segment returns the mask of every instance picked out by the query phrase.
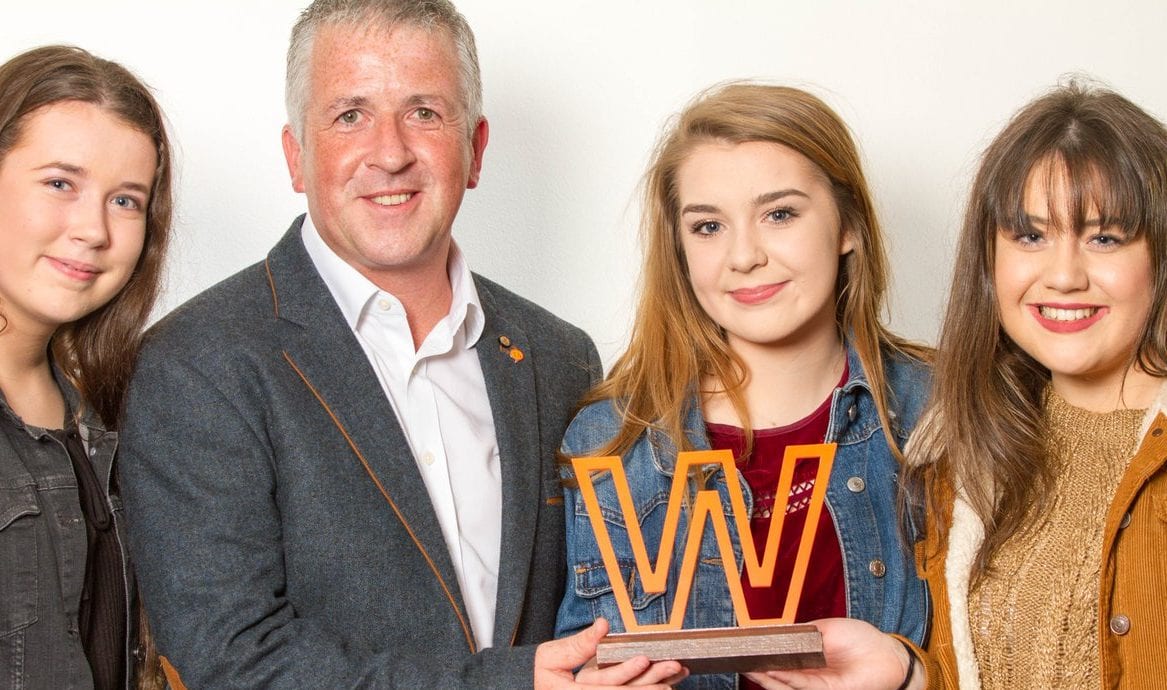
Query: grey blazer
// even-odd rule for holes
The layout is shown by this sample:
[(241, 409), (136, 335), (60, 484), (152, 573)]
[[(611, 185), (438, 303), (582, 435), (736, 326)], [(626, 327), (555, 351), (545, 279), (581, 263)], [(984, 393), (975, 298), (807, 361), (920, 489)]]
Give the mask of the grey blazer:
[[(493, 648), (478, 652), (435, 513), (400, 427), (363, 351), (303, 248), (298, 219), (265, 260), (240, 272), (180, 307), (151, 329), (130, 388), (119, 462), (131, 542), (144, 603), (160, 647), (190, 688), (516, 688), (532, 686), (533, 644), (550, 638), (564, 583), (563, 509), (554, 456), (578, 399), (599, 376), (600, 364), (593, 344), (583, 332), (484, 278), (474, 276), (487, 321), (477, 348), (490, 400), (500, 449), (503, 493), (501, 558)], [(503, 335), (526, 356), (516, 363), (498, 342)]]

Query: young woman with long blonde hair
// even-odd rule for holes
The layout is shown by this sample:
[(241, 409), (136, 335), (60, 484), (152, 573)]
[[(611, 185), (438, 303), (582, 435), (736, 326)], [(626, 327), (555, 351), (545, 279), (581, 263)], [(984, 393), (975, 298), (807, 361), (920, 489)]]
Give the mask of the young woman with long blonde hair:
[[(646, 176), (642, 230), (645, 246), (641, 294), (629, 347), (571, 425), (562, 446), (565, 457), (621, 455), (650, 555), (658, 554), (669, 489), (679, 450), (730, 449), (737, 463), (731, 477), (719, 470), (693, 473), (691, 483), (718, 489), (738, 560), (729, 568), (737, 578), (743, 538), (752, 538), (760, 554), (774, 513), (786, 510), (774, 582), (741, 581), (751, 618), (781, 616), (817, 464), (798, 463), (790, 496), (774, 496), (786, 446), (830, 442), (838, 446), (796, 619), (850, 615), (922, 643), (929, 612), (925, 587), (916, 575), (895, 507), (901, 448), (928, 394), (927, 352), (891, 334), (881, 321), (888, 275), (882, 235), (855, 145), (844, 123), (823, 101), (798, 88), (734, 82), (702, 94), (680, 114), (661, 140)], [(567, 591), (559, 613), (557, 634), (567, 634), (605, 616), (618, 631), (622, 622), (580, 492), (567, 487)], [(706, 530), (684, 624), (687, 629), (735, 625), (727, 577), (712, 530)], [(689, 521), (687, 506), (681, 521), (666, 593), (644, 593), (639, 577), (626, 577), (640, 624), (664, 623), (671, 609)], [(623, 570), (633, 557), (610, 474), (595, 477), (596, 490)], [(744, 493), (752, 535), (738, 535), (732, 517), (730, 486)], [(687, 678), (683, 687), (736, 687), (736, 675), (712, 675)]]

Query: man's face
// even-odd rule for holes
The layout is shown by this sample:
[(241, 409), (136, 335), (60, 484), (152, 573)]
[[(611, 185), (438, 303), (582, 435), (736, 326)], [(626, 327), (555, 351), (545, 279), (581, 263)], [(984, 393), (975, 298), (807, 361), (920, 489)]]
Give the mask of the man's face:
[(376, 284), (440, 270), (444, 276), (451, 227), (465, 190), (477, 184), (488, 133), (485, 119), (470, 129), (459, 79), (457, 52), (452, 40), (443, 32), (400, 26), (388, 31), (343, 25), (320, 27), (312, 51), (302, 137), (298, 140), (287, 126), (282, 137), (294, 189), (306, 193), (309, 211), (323, 239), (338, 255)]

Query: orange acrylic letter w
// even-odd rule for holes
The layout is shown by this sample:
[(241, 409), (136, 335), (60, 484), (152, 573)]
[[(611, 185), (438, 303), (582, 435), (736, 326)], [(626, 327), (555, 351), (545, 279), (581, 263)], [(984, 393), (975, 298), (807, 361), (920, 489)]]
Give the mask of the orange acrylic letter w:
[[(680, 452), (675, 468), (656, 562), (650, 561), (621, 459), (615, 456), (574, 458), (572, 464), (626, 631), (681, 630), (707, 517), (716, 537), (737, 622), (743, 626), (786, 624), (794, 621), (825, 497), (836, 445), (830, 444), (787, 446), (776, 492), (777, 497), (764, 553), (759, 558), (732, 454), (729, 450)], [(728, 530), (728, 524), (716, 489), (699, 489), (691, 502), (692, 517), (682, 556), (681, 569), (667, 623), (654, 625), (638, 623), (601, 511), (593, 483), (593, 472), (610, 472), (634, 558), (635, 567), (646, 593), (664, 593), (682, 507), (685, 501), (690, 470), (706, 466), (719, 466), (727, 479), (727, 488), (743, 556), (743, 566), (752, 587), (763, 587), (772, 584), (786, 510), (783, 502), (789, 498), (795, 464), (799, 459), (818, 459), (817, 473), (782, 615), (776, 619), (753, 619), (748, 612)]]

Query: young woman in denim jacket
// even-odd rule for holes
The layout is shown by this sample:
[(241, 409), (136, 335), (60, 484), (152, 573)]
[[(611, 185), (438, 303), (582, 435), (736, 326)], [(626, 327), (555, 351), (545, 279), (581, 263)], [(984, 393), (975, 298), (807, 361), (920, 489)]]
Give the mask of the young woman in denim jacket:
[(157, 294), (171, 217), (170, 155), (161, 112), (146, 87), (124, 68), (76, 48), (57, 46), (30, 50), (0, 67), (0, 339), (0, 688), (126, 688), (136, 686), (136, 604), (129, 563), (122, 545), (122, 512), (113, 469), (117, 422), (141, 332)]
[[(646, 177), (642, 230), (646, 245), (640, 301), (629, 348), (568, 428), (562, 450), (564, 457), (621, 455), (650, 558), (656, 557), (678, 452), (716, 447), (733, 450), (738, 470), (731, 476), (709, 469), (689, 478), (692, 487), (717, 488), (735, 546), (731, 572), (741, 573), (742, 551), (728, 494), (731, 485), (744, 493), (756, 547), (760, 554), (771, 511), (787, 507), (775, 584), (753, 587), (743, 578), (751, 618), (780, 616), (813, 477), (797, 476), (790, 497), (773, 496), (785, 444), (838, 443), (797, 620), (848, 615), (921, 643), (928, 629), (929, 607), (925, 583), (918, 579), (895, 506), (901, 447), (916, 421), (929, 389), (927, 352), (892, 335), (880, 321), (888, 273), (881, 234), (856, 150), (845, 124), (818, 98), (795, 88), (736, 82), (703, 94), (683, 111), (661, 141)], [(604, 616), (617, 631), (624, 628), (589, 518), (570, 466), (566, 464), (567, 590), (558, 615), (557, 634), (566, 635)], [(666, 593), (647, 593), (631, 571), (633, 556), (610, 473), (593, 477), (597, 494), (640, 624), (664, 624), (672, 608), (688, 524), (687, 509), (681, 516)], [(731, 627), (737, 623), (716, 539), (707, 528), (684, 620), (684, 628)], [(726, 674), (688, 677), (683, 688), (733, 688), (740, 678)]]

